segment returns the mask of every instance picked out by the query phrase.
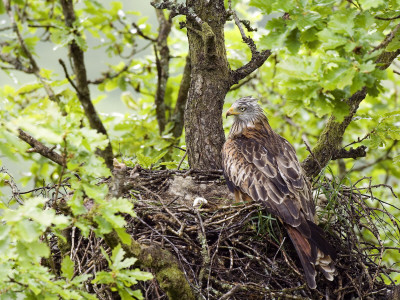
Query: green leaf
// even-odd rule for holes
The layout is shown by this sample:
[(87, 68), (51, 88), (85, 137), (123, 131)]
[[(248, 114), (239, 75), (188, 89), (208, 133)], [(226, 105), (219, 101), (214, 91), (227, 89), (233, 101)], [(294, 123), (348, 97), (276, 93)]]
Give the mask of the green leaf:
[(138, 162), (141, 166), (145, 168), (149, 168), (152, 164), (152, 160), (151, 158), (144, 155), (140, 153), (136, 153), (136, 155)]
[(5, 224), (2, 224), (2, 226), (0, 226), (0, 256), (4, 256), (8, 251), (9, 246), (11, 241), (10, 235), (9, 234), (11, 230), (11, 227)]
[[(122, 300), (133, 300), (136, 298), (134, 298), (130, 295), (133, 293), (125, 289), (118, 289), (118, 292)], [(136, 299), (143, 299), (143, 297), (140, 291), (139, 292), (139, 298), (137, 296)]]
[(356, 73), (356, 72), (355, 68), (351, 67), (350, 68), (344, 67), (340, 67), (338, 68), (334, 68), (328, 71), (326, 75), (324, 77), (325, 80), (323, 84), (321, 84), (325, 89), (329, 90), (333, 90), (337, 88), (342, 89), (347, 86), (352, 84), (353, 83), (353, 79)]
[(75, 41), (77, 45), (78, 45), (81, 50), (85, 52), (86, 51), (88, 47), (86, 42), (84, 38), (83, 38), (79, 35), (75, 35)]
[(133, 277), (138, 280), (142, 280), (144, 281), (149, 280), (153, 278), (153, 276), (152, 274), (148, 272), (144, 272), (139, 269), (135, 269), (133, 270), (129, 270), (128, 273), (131, 277)]
[(400, 155), (398, 155), (393, 158), (393, 162), (398, 165), (400, 165)]
[(358, 0), (358, 3), (361, 5), (362, 9), (366, 10), (377, 7), (385, 3), (385, 0)]
[(321, 31), (317, 33), (317, 35), (322, 43), (321, 48), (327, 50), (331, 49), (335, 49), (346, 44), (349, 41), (344, 37), (342, 36), (334, 33), (334, 32), (327, 28), (326, 28)]
[(74, 274), (74, 262), (70, 259), (69, 255), (66, 255), (63, 259), (61, 264), (61, 268), (62, 274), (67, 280), (71, 280)]
[(287, 48), (290, 52), (292, 54), (294, 54), (298, 52), (300, 48), (301, 44), (299, 39), (300, 37), (300, 33), (298, 29), (293, 29), (287, 37), (287, 39), (285, 43)]
[(86, 207), (84, 206), (83, 197), (83, 192), (80, 190), (76, 190), (73, 195), (72, 198), (70, 198), (68, 202), (67, 202), (72, 211), (75, 216), (81, 215), (86, 213), (87, 211)]
[(15, 227), (16, 231), (18, 234), (21, 240), (28, 242), (32, 242), (39, 238), (42, 232), (41, 231), (38, 226), (38, 225), (31, 221), (24, 219), (18, 222)]
[(398, 32), (396, 36), (388, 45), (387, 44), (386, 51), (391, 52), (395, 51), (399, 49), (400, 49), (400, 37)]
[(342, 122), (345, 116), (346, 117), (349, 113), (349, 108), (348, 104), (344, 101), (336, 101), (334, 104), (334, 108), (333, 113), (337, 120), (337, 122)]
[(345, 10), (340, 10), (334, 13), (331, 17), (329, 23), (328, 21), (328, 26), (332, 31), (341, 34), (345, 34), (346, 32), (349, 36), (353, 36), (354, 32), (353, 28), (354, 26), (354, 19), (357, 13), (357, 10), (353, 9), (349, 9)]
[(98, 233), (101, 235), (106, 234), (111, 232), (113, 228), (112, 224), (111, 224), (103, 217), (98, 215), (94, 217), (93, 216), (94, 221), (98, 224), (98, 227), (96, 231)]
[(114, 229), (123, 243), (126, 245), (130, 245), (131, 243), (131, 236), (126, 232), (125, 228), (114, 228)]
[(256, 0), (251, 0), (249, 4), (251, 6), (258, 8), (268, 14), (270, 14), (272, 10), (272, 1)]

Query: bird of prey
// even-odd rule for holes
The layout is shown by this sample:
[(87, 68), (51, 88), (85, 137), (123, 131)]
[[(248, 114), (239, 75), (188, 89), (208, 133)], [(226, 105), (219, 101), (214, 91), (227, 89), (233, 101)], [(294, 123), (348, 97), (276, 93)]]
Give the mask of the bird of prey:
[(277, 217), (284, 225), (300, 259), (308, 286), (312, 289), (316, 288), (316, 265), (320, 269), (327, 279), (332, 281), (336, 272), (333, 263), (336, 255), (335, 251), (323, 236), (323, 231), (314, 223), (315, 210), (310, 185), (300, 165), (293, 147), (288, 141), (273, 131), (263, 110), (257, 103), (257, 99), (248, 96), (238, 99), (227, 112), (226, 116), (234, 116), (234, 122), (230, 130), (228, 138), (224, 145), (222, 153), (224, 173), (229, 189), (234, 193), (237, 201), (246, 201), (250, 200), (262, 203), (266, 210)]

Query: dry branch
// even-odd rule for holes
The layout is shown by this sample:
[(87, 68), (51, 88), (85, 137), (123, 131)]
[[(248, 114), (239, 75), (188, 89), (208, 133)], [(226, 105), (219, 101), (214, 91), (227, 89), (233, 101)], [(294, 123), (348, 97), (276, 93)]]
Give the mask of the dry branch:
[(348, 150), (347, 150), (343, 148), (338, 150), (333, 154), (332, 159), (333, 160), (335, 160), (345, 158), (351, 158), (356, 159), (360, 157), (365, 157), (366, 155), (366, 146), (362, 146), (355, 148), (356, 149), (351, 148)]
[[(236, 12), (232, 9), (231, 5), (231, 1), (229, 1), (229, 11), (232, 15), (236, 25), (241, 33), (242, 39), (248, 46), (251, 52), (252, 56), (251, 60), (245, 65), (236, 70), (231, 71), (231, 86), (238, 83), (242, 79), (243, 79), (262, 66), (264, 62), (268, 59), (271, 54), (271, 50), (265, 50), (261, 52), (258, 51), (256, 46), (252, 38), (246, 35), (242, 26), (243, 20), (241, 21), (236, 14)], [(249, 28), (246, 26), (247, 30)]]
[(19, 133), (18, 137), (33, 147), (33, 148), (29, 149), (29, 152), (35, 152), (40, 154), (45, 157), (62, 166), (66, 165), (65, 164), (65, 160), (63, 156), (54, 151), (54, 148), (50, 148), (46, 146), (21, 129), (18, 129), (18, 133)]

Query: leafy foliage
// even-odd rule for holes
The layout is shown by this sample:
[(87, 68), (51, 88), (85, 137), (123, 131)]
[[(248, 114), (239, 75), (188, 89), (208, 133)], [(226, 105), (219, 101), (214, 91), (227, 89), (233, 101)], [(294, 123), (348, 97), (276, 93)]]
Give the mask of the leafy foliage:
[[(63, 231), (75, 226), (86, 237), (92, 232), (99, 238), (115, 230), (123, 242), (129, 243), (130, 237), (126, 234), (124, 214), (135, 216), (131, 199), (111, 198), (107, 186), (102, 179), (111, 175), (102, 158), (94, 153), (106, 147), (110, 138), (115, 156), (120, 156), (127, 165), (139, 164), (146, 168), (175, 168), (183, 155), (176, 145), (183, 147), (183, 138), (174, 138), (171, 132), (172, 118), (187, 53), (186, 29), (180, 29), (179, 23), (185, 19), (176, 16), (168, 42), (171, 47), (170, 71), (165, 98), (167, 125), (162, 135), (158, 134), (154, 100), (157, 83), (157, 59), (148, 51), (142, 54), (159, 35), (147, 18), (139, 12), (125, 10), (120, 1), (112, 1), (106, 6), (97, 1), (83, 0), (75, 10), (77, 18), (71, 28), (65, 25), (61, 4), (56, 1), (12, 1), (11, 15), (20, 34), (23, 44), (12, 27), (0, 31), (0, 69), (13, 80), (20, 70), (27, 74), (22, 83), (3, 85), (0, 89), (0, 156), (16, 162), (29, 162), (29, 169), (19, 181), (25, 185), (33, 181), (34, 188), (45, 187), (48, 183), (59, 184), (56, 193), (68, 198), (66, 209), (71, 213), (63, 215), (47, 203), (57, 200), (43, 188), (42, 194), (32, 191), (24, 196), (24, 205), (18, 206), (14, 198), (10, 201), (2, 188), (0, 243), (0, 289), (6, 298), (50, 298), (58, 296), (66, 299), (95, 298), (81, 287), (86, 283), (108, 285), (124, 299), (141, 298), (140, 292), (130, 287), (140, 280), (150, 280), (150, 274), (131, 268), (136, 260), (124, 257), (125, 253), (120, 246), (113, 248), (111, 258), (103, 251), (108, 263), (108, 269), (97, 272), (94, 277), (74, 274), (76, 267), (67, 252), (63, 254), (60, 273), (52, 269), (50, 239), (55, 236), (63, 241)], [(351, 160), (330, 163), (330, 168), (343, 184), (351, 184), (366, 174), (372, 178), (372, 184), (388, 183), (399, 193), (400, 155), (397, 142), (400, 138), (398, 101), (400, 78), (394, 69), (380, 70), (374, 62), (383, 51), (397, 51), (400, 47), (399, 33), (381, 49), (385, 36), (399, 25), (398, 13), (399, 0), (377, 0), (341, 1), (337, 0), (289, 1), (232, 1), (241, 18), (251, 20), (259, 31), (245, 33), (255, 39), (258, 45), (272, 50), (273, 54), (251, 81), (228, 94), (226, 106), (235, 99), (249, 94), (259, 96), (273, 127), (294, 144), (301, 159), (308, 155), (303, 140), (313, 146), (331, 113), (339, 122), (347, 116), (349, 109), (346, 99), (365, 86), (369, 95), (361, 104), (357, 114), (343, 138), (343, 145), (367, 145), (368, 158), (355, 163)], [(51, 58), (64, 55), (63, 50), (74, 41), (89, 56), (99, 50), (111, 58), (100, 77), (90, 78), (94, 104), (119, 97), (125, 112), (102, 112), (101, 118), (108, 132), (108, 137), (91, 128), (75, 91), (63, 74), (57, 74), (57, 70), (39, 66), (38, 74), (34, 74), (30, 55), (39, 62), (43, 49), (52, 49)], [(239, 68), (252, 57), (250, 51), (244, 48), (239, 31), (233, 26), (226, 26), (225, 35), (229, 62), (232, 69)], [(51, 163), (18, 138), (18, 129), (23, 129), (35, 138), (64, 157), (67, 163), (65, 168)], [(13, 180), (7, 173), (0, 173), (0, 186), (9, 185)], [(11, 22), (4, 5), (0, 1), (0, 18)], [(384, 189), (377, 196), (393, 203), (391, 194)], [(271, 220), (260, 217), (259, 221), (268, 230)], [(392, 253), (385, 260), (394, 261)], [(130, 26), (134, 20), (137, 28)]]

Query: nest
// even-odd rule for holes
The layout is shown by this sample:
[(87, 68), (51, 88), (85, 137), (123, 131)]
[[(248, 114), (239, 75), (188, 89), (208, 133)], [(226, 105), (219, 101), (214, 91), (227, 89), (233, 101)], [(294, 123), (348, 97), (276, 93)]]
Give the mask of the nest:
[[(390, 251), (400, 251), (398, 219), (387, 211), (388, 204), (374, 197), (373, 191), (381, 186), (356, 187), (368, 179), (363, 179), (350, 187), (343, 186), (325, 178), (316, 185), (319, 224), (327, 233), (326, 239), (336, 248), (338, 255), (336, 262), (338, 273), (333, 282), (327, 281), (321, 274), (317, 274), (317, 289), (311, 291), (305, 283), (302, 267), (293, 246), (284, 229), (277, 220), (257, 204), (233, 203), (220, 172), (173, 171), (169, 170), (151, 171), (138, 168), (129, 169), (126, 175), (127, 187), (124, 196), (134, 198), (136, 217), (127, 217), (127, 232), (141, 244), (156, 245), (169, 250), (177, 259), (198, 299), (369, 299), (387, 299), (396, 297), (396, 286), (391, 277), (400, 270), (383, 263), (383, 257)], [(88, 273), (108, 268), (101, 255), (100, 246), (107, 247), (103, 241), (92, 234), (88, 239), (74, 232), (72, 238), (72, 258), (79, 267), (79, 273)], [(146, 299), (168, 299), (154, 280), (140, 283), (139, 287)], [(87, 291), (96, 293), (100, 299), (113, 299), (113, 294), (106, 286), (87, 284)], [(199, 197), (208, 201), (195, 208), (192, 202)]]

